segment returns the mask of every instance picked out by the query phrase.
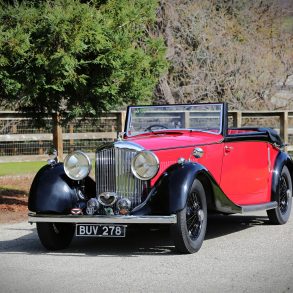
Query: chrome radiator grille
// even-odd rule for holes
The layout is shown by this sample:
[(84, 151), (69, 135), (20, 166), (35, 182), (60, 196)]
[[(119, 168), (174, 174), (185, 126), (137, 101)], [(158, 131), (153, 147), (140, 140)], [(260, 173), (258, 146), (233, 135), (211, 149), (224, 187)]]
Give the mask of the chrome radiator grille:
[(101, 150), (96, 153), (96, 175), (97, 195), (103, 192), (115, 192), (119, 197), (124, 197), (128, 198), (131, 202), (133, 208), (141, 203), (142, 199), (143, 190), (147, 189), (147, 182), (139, 180), (132, 174), (131, 169), (131, 161), (137, 152), (134, 150), (129, 149), (117, 148), (111, 147), (113, 148), (105, 149)]

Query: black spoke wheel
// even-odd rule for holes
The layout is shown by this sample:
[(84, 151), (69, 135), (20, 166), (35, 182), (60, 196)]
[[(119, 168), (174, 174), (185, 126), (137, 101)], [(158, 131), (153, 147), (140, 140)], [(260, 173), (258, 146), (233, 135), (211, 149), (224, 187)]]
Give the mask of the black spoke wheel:
[(284, 166), (280, 175), (278, 186), (278, 196), (277, 200), (278, 202), (278, 206), (276, 209), (268, 210), (267, 213), (271, 223), (280, 225), (281, 224), (285, 224), (288, 220), (290, 215), (292, 202), (292, 183), (290, 173), (287, 167), (285, 166)]
[(67, 248), (71, 242), (74, 235), (75, 228), (75, 224), (65, 223), (37, 223), (37, 230), (39, 238), (42, 244), (46, 249), (51, 250), (58, 250)]
[(203, 187), (200, 181), (196, 179), (193, 184), (189, 192), (185, 208), (177, 213), (177, 223), (171, 226), (171, 234), (174, 241), (175, 247), (178, 252), (185, 253), (193, 253), (198, 251), (202, 245), (205, 236), (207, 223), (207, 210), (205, 192)]

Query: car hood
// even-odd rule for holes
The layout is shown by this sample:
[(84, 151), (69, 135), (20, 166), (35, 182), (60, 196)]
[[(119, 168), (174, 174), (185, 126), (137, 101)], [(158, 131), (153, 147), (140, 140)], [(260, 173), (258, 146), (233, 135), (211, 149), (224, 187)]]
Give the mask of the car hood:
[(210, 144), (222, 142), (224, 136), (211, 133), (199, 132), (192, 131), (194, 132), (187, 131), (189, 132), (175, 132), (169, 133), (161, 132), (163, 133), (158, 132), (154, 134), (149, 134), (141, 135), (129, 138), (128, 137), (126, 141), (132, 142), (137, 144), (148, 150), (152, 150), (167, 149), (187, 147), (193, 146)]

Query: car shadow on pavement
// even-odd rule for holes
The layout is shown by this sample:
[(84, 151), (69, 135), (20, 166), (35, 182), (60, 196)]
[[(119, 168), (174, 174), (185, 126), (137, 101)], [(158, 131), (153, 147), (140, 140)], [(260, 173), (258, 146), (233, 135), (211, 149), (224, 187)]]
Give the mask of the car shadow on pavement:
[(206, 235), (205, 240), (207, 240), (223, 236), (240, 231), (256, 226), (263, 225), (269, 225), (269, 221), (268, 217), (264, 216), (259, 216), (237, 215), (210, 215), (208, 218), (207, 232)]
[[(14, 253), (41, 254), (48, 254), (56, 256), (66, 255), (77, 256), (99, 256), (104, 257), (111, 256), (115, 256), (119, 257), (123, 256), (132, 257), (143, 255), (168, 255), (177, 254), (170, 236), (168, 227), (164, 227), (160, 229), (156, 227), (148, 227), (148, 229), (140, 226), (136, 227), (130, 227), (127, 232), (127, 237), (123, 238), (80, 238), (75, 236), (69, 248), (55, 252), (48, 252), (40, 243), (37, 234), (35, 226), (29, 227), (26, 229), (20, 227), (19, 232), (24, 235), (12, 240), (0, 241), (0, 254)], [(213, 215), (208, 217), (208, 226), (205, 241), (216, 238), (218, 238), (256, 226), (261, 225), (267, 225), (268, 221), (267, 217), (259, 216), (231, 216)], [(8, 231), (16, 233), (17, 226), (7, 226)]]

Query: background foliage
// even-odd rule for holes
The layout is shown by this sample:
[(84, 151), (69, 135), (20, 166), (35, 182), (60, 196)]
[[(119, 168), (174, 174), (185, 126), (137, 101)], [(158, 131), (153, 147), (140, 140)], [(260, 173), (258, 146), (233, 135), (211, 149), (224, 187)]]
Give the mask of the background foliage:
[(102, 111), (112, 110), (122, 105), (149, 102), (159, 77), (166, 67), (164, 42), (160, 38), (147, 34), (147, 30), (151, 28), (156, 18), (157, 0), (126, 0), (92, 1), (58, 0), (56, 1), (18, 1), (1, 2), (0, 17), (0, 94), (2, 104), (14, 105), (14, 109), (24, 111), (41, 123), (43, 118), (57, 111), (64, 118), (64, 122), (78, 116), (96, 116)]
[(288, 2), (285, 10), (279, 5), (286, 1), (268, 0), (198, 0), (190, 1), (180, 0), (172, 1), (162, 0), (158, 16), (157, 29), (164, 37), (168, 48), (167, 55), (170, 65), (168, 73), (161, 79), (156, 92), (158, 103), (178, 103), (228, 101), (230, 108), (238, 109), (272, 109), (276, 106), (270, 100), (277, 89), (284, 86), (289, 76), (293, 74), (293, 30), (283, 29), (284, 17), (291, 9), (293, 14), (293, 5)]
[[(24, 111), (38, 120), (57, 111), (65, 118), (65, 122), (77, 116), (98, 116), (101, 111), (108, 111), (127, 104), (146, 103), (181, 103), (227, 101), (233, 109), (275, 109), (271, 99), (277, 89), (284, 87), (289, 76), (293, 74), (293, 49), (292, 16), (284, 14), (293, 9), (289, 0), (195, 0), (191, 1), (181, 0), (172, 1), (164, 0), (103, 0), (81, 1), (74, 0), (40, 1), (25, 1), (1, 1), (0, 13), (0, 102), (14, 109)], [(286, 2), (288, 6), (285, 10), (278, 4)]]

